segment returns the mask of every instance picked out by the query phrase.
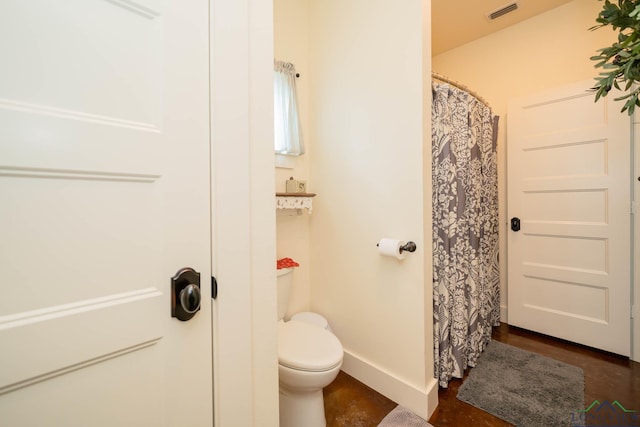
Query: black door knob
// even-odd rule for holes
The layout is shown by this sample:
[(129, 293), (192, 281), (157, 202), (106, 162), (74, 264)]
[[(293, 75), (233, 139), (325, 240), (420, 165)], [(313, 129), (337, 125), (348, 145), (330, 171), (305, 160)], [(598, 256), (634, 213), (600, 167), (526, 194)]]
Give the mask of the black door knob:
[(182, 321), (186, 321), (192, 318), (200, 308), (201, 301), (200, 274), (191, 268), (186, 268), (179, 270), (171, 280), (171, 315)]
[(516, 217), (513, 217), (511, 220), (511, 230), (516, 232), (520, 230), (521, 226), (520, 221), (520, 219)]
[(200, 288), (194, 284), (190, 284), (183, 288), (180, 292), (179, 299), (183, 309), (186, 313), (192, 314), (196, 312), (200, 307), (201, 296), (200, 292)]

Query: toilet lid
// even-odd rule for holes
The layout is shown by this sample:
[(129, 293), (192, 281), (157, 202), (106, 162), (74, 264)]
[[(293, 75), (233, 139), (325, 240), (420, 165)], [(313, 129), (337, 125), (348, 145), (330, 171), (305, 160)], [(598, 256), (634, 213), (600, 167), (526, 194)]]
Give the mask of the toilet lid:
[(294, 314), (291, 318), (291, 320), (299, 321), (318, 326), (325, 329), (328, 329), (328, 323), (326, 319), (322, 316), (316, 313), (312, 312), (301, 312)]
[(294, 321), (279, 324), (278, 339), (278, 348), (279, 364), (296, 370), (313, 371), (325, 371), (340, 365), (343, 357), (343, 348), (337, 337), (328, 331), (309, 324)]

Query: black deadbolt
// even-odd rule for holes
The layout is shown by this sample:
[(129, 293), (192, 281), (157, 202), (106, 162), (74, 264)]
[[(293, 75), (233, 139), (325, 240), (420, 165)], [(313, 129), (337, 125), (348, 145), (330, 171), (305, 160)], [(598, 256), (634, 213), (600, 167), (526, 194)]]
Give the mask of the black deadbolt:
[(516, 232), (520, 230), (521, 226), (520, 221), (520, 219), (516, 217), (513, 217), (511, 220), (511, 230)]

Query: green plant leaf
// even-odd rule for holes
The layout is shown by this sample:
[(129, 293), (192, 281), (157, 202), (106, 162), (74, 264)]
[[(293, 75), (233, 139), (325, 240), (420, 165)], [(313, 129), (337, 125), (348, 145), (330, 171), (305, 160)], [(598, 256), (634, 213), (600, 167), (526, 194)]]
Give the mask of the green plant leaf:
[(632, 114), (636, 105), (640, 106), (640, 102), (638, 98), (640, 94), (640, 85), (633, 89), (634, 84), (640, 83), (640, 0), (618, 0), (614, 2), (604, 0), (602, 9), (596, 18), (596, 24), (588, 30), (593, 30), (604, 27), (609, 26), (618, 32), (616, 42), (609, 46), (596, 50), (596, 54), (590, 57), (590, 60), (595, 62), (594, 68), (600, 69), (599, 76), (595, 78), (596, 83), (592, 89), (595, 93), (595, 102), (607, 95), (612, 88), (626, 92), (614, 100), (618, 101), (625, 101), (622, 110)]

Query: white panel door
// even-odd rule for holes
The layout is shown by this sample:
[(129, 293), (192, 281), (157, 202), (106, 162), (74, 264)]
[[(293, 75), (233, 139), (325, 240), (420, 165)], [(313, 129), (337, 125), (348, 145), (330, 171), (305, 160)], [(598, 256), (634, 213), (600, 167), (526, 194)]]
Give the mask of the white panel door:
[(593, 81), (586, 81), (515, 100), (509, 104), (507, 121), (508, 157), (508, 218), (520, 218), (521, 231), (509, 230), (508, 247), (508, 322), (513, 325), (623, 355), (630, 354), (630, 120), (626, 113), (620, 113), (621, 104), (613, 101), (613, 94), (595, 104), (589, 89)]
[[(8, 426), (211, 426), (212, 420), (210, 257), (210, 233), (208, 63), (208, 1), (114, 0), (3, 0), (0, 4), (0, 356), (0, 424)], [(182, 266), (197, 269), (202, 279), (202, 309), (187, 323), (171, 317), (170, 279)]]

